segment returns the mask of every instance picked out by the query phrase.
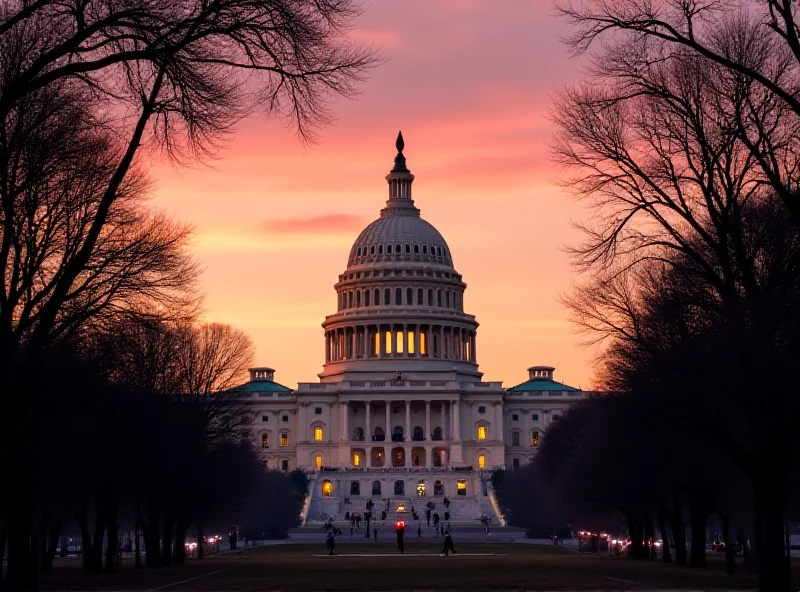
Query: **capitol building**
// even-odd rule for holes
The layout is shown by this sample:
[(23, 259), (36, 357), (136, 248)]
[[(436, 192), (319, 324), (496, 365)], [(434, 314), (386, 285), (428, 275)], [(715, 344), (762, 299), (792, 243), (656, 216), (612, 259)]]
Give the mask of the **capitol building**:
[(386, 177), (389, 197), (379, 217), (362, 231), (352, 246), (345, 270), (336, 281), (336, 311), (324, 320), (324, 365), (318, 382), (300, 383), (295, 390), (276, 383), (272, 368), (251, 368), (249, 381), (235, 389), (252, 411), (253, 427), (246, 435), (253, 439), (265, 467), (286, 471), (302, 469), (308, 472), (312, 486), (306, 517), (342, 516), (348, 511), (363, 510), (365, 501), (372, 498), (378, 508), (388, 497), (392, 512), (414, 506), (421, 511), (428, 501), (439, 502), (448, 496), (452, 519), (472, 519), (496, 513), (487, 479), (495, 467), (518, 468), (531, 460), (548, 427), (574, 402), (587, 393), (555, 381), (552, 366), (529, 367), (529, 381), (507, 389), (500, 381), (485, 381), (478, 365), (478, 321), (464, 309), (466, 284), (455, 267), (453, 254), (437, 228), (422, 218), (411, 196), (414, 177), (407, 168), (402, 135), (397, 135), (395, 165)]

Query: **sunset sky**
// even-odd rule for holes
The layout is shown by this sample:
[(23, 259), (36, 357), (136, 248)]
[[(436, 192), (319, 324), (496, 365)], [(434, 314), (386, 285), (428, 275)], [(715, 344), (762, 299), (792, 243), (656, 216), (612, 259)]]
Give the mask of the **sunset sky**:
[(153, 166), (156, 205), (197, 227), (193, 250), (204, 269), (203, 282), (207, 320), (230, 323), (247, 332), (255, 343), (256, 363), (276, 368), (276, 380), (288, 386), (315, 380), (324, 360), (323, 318), (337, 309), (333, 285), (344, 270), (351, 245), (363, 227), (376, 218), (387, 197), (386, 175), (392, 166), (396, 131), (403, 130), (409, 168), (416, 177), (413, 196), (425, 219), (438, 228), (450, 246), (455, 266), (466, 282), (465, 309), (479, 320), (478, 358), (485, 380), (501, 380), (510, 387), (526, 379), (529, 365), (555, 365), (557, 379), (587, 389), (592, 383), (591, 353), (583, 348), (558, 298), (576, 278), (562, 247), (581, 238), (570, 222), (583, 216), (583, 208), (553, 182), (562, 173), (551, 163), (547, 146), (554, 130), (546, 117), (555, 88), (575, 78), (579, 64), (559, 41), (566, 27), (553, 13), (551, 0), (375, 0), (367, 4), (355, 37), (375, 42), (386, 61), (373, 72), (356, 101), (340, 100), (335, 107), (336, 122), (323, 130), (318, 145), (303, 145), (283, 123), (258, 117), (246, 120), (212, 166), (177, 170), (166, 165)]

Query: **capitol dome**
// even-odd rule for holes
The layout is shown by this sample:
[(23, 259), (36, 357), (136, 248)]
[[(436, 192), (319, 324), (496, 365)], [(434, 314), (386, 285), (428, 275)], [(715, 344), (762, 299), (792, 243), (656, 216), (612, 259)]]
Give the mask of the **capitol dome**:
[(389, 188), (389, 198), (378, 219), (369, 224), (357, 237), (350, 251), (346, 269), (335, 286), (338, 298), (337, 312), (327, 317), (323, 325), (326, 332), (326, 365), (320, 378), (325, 381), (373, 379), (379, 379), (388, 372), (424, 373), (433, 379), (452, 377), (452, 372), (466, 379), (481, 379), (477, 369), (475, 338), (478, 324), (473, 316), (464, 312), (463, 297), (466, 285), (454, 267), (451, 252), (445, 240), (435, 227), (423, 219), (411, 196), (413, 176), (407, 167), (402, 134), (398, 134), (393, 168), (386, 177)]

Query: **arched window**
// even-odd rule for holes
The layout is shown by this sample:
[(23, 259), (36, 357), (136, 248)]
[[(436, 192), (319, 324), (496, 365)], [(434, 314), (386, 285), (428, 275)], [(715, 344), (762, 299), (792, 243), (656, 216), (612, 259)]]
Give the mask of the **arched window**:
[(427, 245), (423, 245), (422, 247), (422, 251), (423, 255), (427, 255), (428, 251), (428, 249)]
[(413, 435), (412, 439), (415, 441), (423, 441), (424, 439), (424, 432), (422, 427), (420, 426), (415, 426), (413, 430)]
[(360, 482), (358, 481), (351, 481), (350, 490), (350, 495), (353, 496), (359, 496), (360, 494)]
[(355, 441), (363, 441), (364, 439), (364, 430), (360, 427), (356, 427), (353, 431), (353, 438), (351, 438)]
[(428, 291), (428, 306), (433, 306), (433, 291), (434, 290), (430, 289)]
[(405, 246), (406, 248), (406, 254), (410, 254), (411, 252), (411, 245), (407, 243)]
[(377, 480), (372, 482), (372, 496), (378, 496), (382, 495), (381, 490), (381, 482)]
[(477, 440), (482, 441), (486, 440), (487, 438), (487, 427), (482, 425), (477, 427)]
[(269, 438), (269, 433), (263, 433), (261, 437), (261, 446), (263, 449), (267, 449), (270, 447)]
[(356, 307), (360, 307), (361, 305), (361, 292), (362, 291), (358, 290), (356, 292)]
[(404, 481), (402, 480), (396, 480), (394, 483), (394, 495), (397, 496), (404, 496)]
[(413, 305), (413, 289), (409, 287), (407, 290), (406, 299), (406, 303), (409, 305)]
[(282, 431), (280, 435), (280, 447), (288, 447), (289, 445), (289, 433), (285, 431)]
[(373, 244), (370, 248), (370, 254), (373, 255), (375, 254), (375, 247)]
[(387, 254), (392, 254), (392, 245), (390, 244), (388, 245), (387, 246)]
[(359, 248), (361, 247), (357, 248), (357, 257), (360, 257), (361, 255), (361, 248)]
[(391, 302), (391, 292), (390, 288), (385, 288), (384, 293), (384, 305), (388, 306)]
[(350, 291), (348, 293), (348, 308), (352, 308), (353, 306), (353, 293), (354, 292)]
[(331, 482), (326, 480), (327, 481), (323, 481), (322, 488), (322, 493), (323, 497), (328, 497), (332, 495), (333, 488)]
[(424, 297), (423, 295), (424, 293), (422, 288), (418, 288), (417, 293), (417, 305), (421, 307), (424, 303)]
[(434, 481), (434, 496), (443, 496), (444, 494), (444, 489), (443, 484), (441, 480), (438, 480)]
[(383, 245), (378, 245), (378, 253), (379, 255), (383, 254)]
[(401, 250), (402, 248), (400, 243), (398, 243), (394, 246), (396, 247), (395, 253), (399, 255), (400, 253), (401, 255)]
[(478, 466), (481, 470), (486, 468), (486, 459), (485, 455), (482, 454), (478, 456)]
[(323, 441), (323, 428), (321, 427), (315, 427), (314, 430), (314, 441), (318, 441), (319, 442)]
[(438, 307), (442, 307), (442, 292), (439, 288), (439, 290), (437, 290), (437, 305)]
[(519, 432), (515, 431), (516, 432), (512, 432), (512, 446), (520, 446), (520, 436)]
[(404, 442), (404, 431), (402, 426), (395, 426), (393, 431), (392, 440), (394, 442)]
[(443, 440), (442, 439), (442, 428), (437, 426), (438, 427), (435, 427), (433, 431), (432, 440), (439, 441)]
[(315, 458), (315, 464), (316, 470), (320, 470), (322, 467), (323, 458), (322, 455), (316, 455)]
[(374, 305), (376, 306), (380, 306), (380, 290), (381, 289), (377, 288), (374, 291)]
[(426, 484), (424, 480), (420, 480), (417, 485), (416, 490), (417, 496), (422, 497), (426, 496), (427, 487)]
[(371, 292), (368, 288), (364, 293), (364, 306), (369, 308), (370, 304), (370, 300)]
[(385, 436), (383, 428), (379, 427), (374, 428), (373, 441), (383, 441), (385, 440)]
[(414, 252), (415, 254), (419, 254), (420, 251), (419, 246), (420, 245), (416, 244), (414, 246)]
[(395, 291), (395, 304), (399, 306), (402, 304), (402, 289), (398, 287)]
[(445, 295), (446, 297), (446, 307), (449, 308), (450, 308), (450, 292), (451, 291), (447, 290)]

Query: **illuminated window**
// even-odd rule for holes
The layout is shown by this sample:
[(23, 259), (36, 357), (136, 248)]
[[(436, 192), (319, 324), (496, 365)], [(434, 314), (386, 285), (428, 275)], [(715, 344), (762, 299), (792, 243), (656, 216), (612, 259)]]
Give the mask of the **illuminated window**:
[(373, 342), (373, 352), (372, 352), (374, 356), (378, 356), (380, 352), (380, 333), (375, 332)]
[(328, 497), (331, 496), (333, 488), (331, 482), (329, 481), (324, 481), (322, 487), (322, 493), (324, 497)]
[(396, 335), (396, 353), (404, 353), (404, 335), (402, 331), (399, 331)]
[(536, 447), (538, 446), (539, 442), (539, 432), (537, 431), (532, 431), (531, 434), (531, 446)]
[(426, 484), (424, 481), (420, 481), (417, 485), (416, 490), (418, 496), (422, 497), (426, 496)]
[(486, 440), (487, 432), (486, 427), (484, 426), (478, 426), (477, 435), (477, 439), (480, 440)]
[(407, 341), (408, 345), (407, 350), (409, 354), (415, 354), (415, 344), (414, 331), (407, 331)]
[(478, 458), (478, 465), (480, 469), (484, 469), (485, 467), (485, 455), (479, 455)]
[(457, 495), (462, 496), (466, 496), (466, 481), (464, 480), (458, 480), (457, 483)]
[(423, 355), (427, 355), (427, 336), (425, 332), (420, 332), (420, 354)]
[(361, 462), (361, 458), (359, 453), (354, 453), (353, 456), (353, 466), (357, 467), (360, 466)]
[(321, 427), (315, 427), (314, 430), (314, 440), (317, 441), (323, 441), (323, 428)]
[(391, 354), (392, 352), (392, 335), (391, 331), (386, 331), (385, 334), (385, 353), (387, 354)]
[(288, 447), (289, 443), (289, 436), (287, 432), (282, 432), (280, 436), (280, 446), (283, 447)]
[(317, 455), (315, 458), (315, 465), (317, 470), (320, 470), (322, 466), (323, 459), (321, 455)]
[(265, 433), (266, 434), (262, 434), (261, 443), (261, 445), (263, 449), (267, 449), (270, 447), (269, 444), (269, 434)]

